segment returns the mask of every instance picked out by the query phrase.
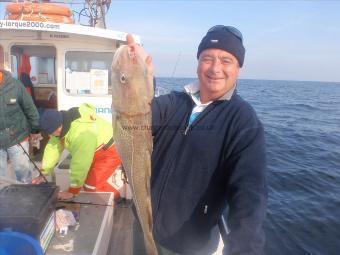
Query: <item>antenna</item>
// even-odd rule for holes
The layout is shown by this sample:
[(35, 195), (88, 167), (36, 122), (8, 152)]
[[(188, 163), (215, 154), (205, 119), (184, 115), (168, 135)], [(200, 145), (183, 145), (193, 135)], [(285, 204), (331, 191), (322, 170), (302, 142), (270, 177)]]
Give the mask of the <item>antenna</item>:
[(177, 67), (178, 64), (181, 56), (181, 52), (178, 53), (180, 54), (178, 54), (176, 62), (172, 73), (171, 77), (172, 79), (176, 71)]
[(87, 26), (97, 27), (102, 28), (106, 28), (105, 16), (109, 9), (111, 2), (111, 0), (85, 0), (85, 4), (84, 2), (83, 7), (79, 12), (75, 11), (74, 12), (79, 15), (78, 16), (78, 21), (81, 25), (83, 19), (87, 19)]

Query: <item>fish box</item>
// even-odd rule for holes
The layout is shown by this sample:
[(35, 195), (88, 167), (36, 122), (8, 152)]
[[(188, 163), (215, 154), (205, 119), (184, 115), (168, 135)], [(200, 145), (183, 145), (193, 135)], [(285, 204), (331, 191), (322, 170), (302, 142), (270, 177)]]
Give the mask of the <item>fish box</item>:
[(29, 184), (25, 185), (19, 184), (12, 184), (0, 190), (0, 231), (13, 231), (26, 233), (38, 240), (43, 250), (45, 251), (55, 232), (55, 209), (57, 202), (57, 196), (59, 189), (57, 186), (48, 184), (34, 185)]

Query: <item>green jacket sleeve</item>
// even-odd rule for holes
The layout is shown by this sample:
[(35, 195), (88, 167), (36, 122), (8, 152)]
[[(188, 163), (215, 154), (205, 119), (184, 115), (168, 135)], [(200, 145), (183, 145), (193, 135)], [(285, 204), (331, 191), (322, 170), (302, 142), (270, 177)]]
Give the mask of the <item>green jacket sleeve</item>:
[(20, 90), (20, 98), (21, 100), (19, 101), (22, 109), (27, 119), (31, 129), (30, 133), (35, 133), (39, 131), (39, 115), (36, 107), (31, 96), (26, 92), (24, 85), (19, 81), (15, 81), (18, 83)]
[(96, 134), (92, 131), (83, 131), (76, 136), (72, 142), (70, 142), (71, 145), (69, 149), (72, 156), (70, 167), (70, 186), (73, 188), (77, 188), (82, 187), (84, 183), (92, 163), (97, 144), (97, 138)]
[(52, 171), (58, 162), (61, 154), (64, 148), (59, 139), (60, 138), (55, 137), (51, 137), (45, 148), (42, 163), (43, 174), (47, 174)]

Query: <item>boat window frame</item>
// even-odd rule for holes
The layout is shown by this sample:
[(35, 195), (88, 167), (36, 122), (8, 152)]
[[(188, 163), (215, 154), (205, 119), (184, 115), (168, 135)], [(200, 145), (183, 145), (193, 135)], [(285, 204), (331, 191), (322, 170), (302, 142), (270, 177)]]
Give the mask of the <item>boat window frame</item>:
[[(18, 70), (19, 72), (19, 65), (18, 56), (16, 55), (12, 55), (10, 52), (10, 67), (11, 73), (14, 78), (19, 79)], [(16, 63), (14, 63), (14, 58), (15, 60)], [(15, 70), (12, 69), (15, 68)]]
[[(112, 89), (109, 88), (112, 87), (111, 82), (111, 65), (113, 57), (115, 50), (101, 49), (97, 49), (95, 50), (87, 48), (72, 48), (70, 49), (65, 49), (63, 53), (63, 63), (64, 61), (63, 68), (63, 72), (62, 70), (63, 76), (63, 82), (62, 89), (65, 94), (69, 96), (78, 97), (91, 97), (95, 98), (104, 97), (112, 97)], [(66, 88), (67, 84), (66, 78), (67, 60), (67, 53), (71, 53), (69, 52), (85, 52), (96, 53), (111, 54), (108, 71), (108, 92), (107, 94), (103, 94), (83, 93), (73, 93)]]
[(5, 56), (4, 47), (0, 42), (0, 70), (4, 70), (5, 68)]

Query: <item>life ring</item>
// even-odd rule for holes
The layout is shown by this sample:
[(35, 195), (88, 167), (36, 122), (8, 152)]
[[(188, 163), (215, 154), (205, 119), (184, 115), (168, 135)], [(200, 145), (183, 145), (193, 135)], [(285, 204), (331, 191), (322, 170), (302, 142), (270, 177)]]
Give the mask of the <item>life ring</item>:
[(59, 15), (49, 14), (12, 14), (14, 15), (9, 15), (8, 18), (10, 20), (18, 20), (31, 21), (35, 21), (48, 22), (57, 23), (74, 24), (74, 20), (71, 17)]
[(27, 2), (25, 3), (12, 3), (7, 5), (6, 7), (6, 11), (10, 14), (23, 14), (21, 13), (28, 14), (51, 14), (64, 16), (68, 16), (68, 17), (72, 16), (72, 11), (67, 7), (62, 5), (47, 3), (33, 3)]

